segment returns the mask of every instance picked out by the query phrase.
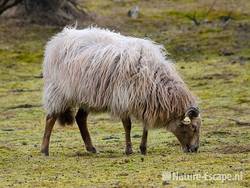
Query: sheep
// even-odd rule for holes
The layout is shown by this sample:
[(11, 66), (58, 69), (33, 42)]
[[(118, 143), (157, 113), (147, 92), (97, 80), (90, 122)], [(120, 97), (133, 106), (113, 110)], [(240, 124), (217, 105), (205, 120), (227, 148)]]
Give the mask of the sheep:
[[(148, 39), (144, 39), (121, 35), (120, 33), (116, 33), (109, 30), (96, 27), (91, 27), (80, 30), (66, 27), (61, 32), (57, 34), (47, 43), (44, 56), (43, 69), (44, 87), (43, 104), (47, 113), (45, 129), (41, 150), (45, 155), (49, 155), (49, 143), (51, 132), (57, 119), (61, 125), (72, 124), (75, 119), (78, 126), (87, 151), (96, 153), (96, 150), (92, 143), (90, 135), (87, 126), (87, 118), (90, 111), (110, 112), (114, 116), (120, 118), (124, 127), (126, 144), (125, 153), (128, 155), (133, 152), (130, 135), (131, 129), (131, 116), (141, 121), (143, 125), (143, 130), (140, 148), (141, 154), (146, 154), (147, 150), (147, 137), (149, 128), (164, 128), (174, 134), (180, 142), (184, 152), (196, 152), (199, 146), (199, 135), (201, 123), (200, 115), (195, 96), (189, 90), (182, 79), (177, 72), (173, 63), (167, 57), (167, 53), (163, 46)], [(74, 119), (74, 113), (78, 107), (78, 110)]]

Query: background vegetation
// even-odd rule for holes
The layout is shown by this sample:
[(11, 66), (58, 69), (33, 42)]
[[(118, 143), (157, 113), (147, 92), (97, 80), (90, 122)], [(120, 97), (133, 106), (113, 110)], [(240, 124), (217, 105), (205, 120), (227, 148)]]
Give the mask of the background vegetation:
[[(163, 186), (172, 187), (250, 187), (250, 131), (249, 127), (250, 97), (250, 2), (246, 0), (177, 0), (145, 0), (141, 1), (131, 0), (81, 0), (78, 6), (91, 17), (79, 23), (79, 29), (91, 24), (116, 30), (123, 34), (139, 37), (148, 37), (165, 45), (180, 72), (192, 91), (198, 96), (203, 118), (201, 145), (199, 153), (195, 154), (183, 154), (174, 136), (162, 129), (149, 131), (148, 156), (139, 155), (139, 145), (141, 133), (140, 122), (134, 121), (132, 133), (135, 154), (127, 157), (124, 153), (124, 133), (122, 124), (105, 113), (101, 114), (91, 114), (89, 118), (89, 126), (98, 154), (90, 154), (85, 151), (77, 126), (63, 128), (56, 125), (52, 134), (50, 150), (50, 157), (40, 155), (40, 147), (44, 126), (44, 113), (41, 104), (42, 87), (41, 68), (44, 46), (48, 39), (63, 28), (58, 26), (48, 25), (38, 25), (18, 19), (12, 19), (0, 18), (0, 187), (141, 187), (159, 187)], [(192, 174), (235, 174), (243, 172), (243, 181), (162, 181), (162, 175), (164, 171)], [(127, 12), (136, 4), (139, 8), (139, 14), (137, 18), (127, 17)]]

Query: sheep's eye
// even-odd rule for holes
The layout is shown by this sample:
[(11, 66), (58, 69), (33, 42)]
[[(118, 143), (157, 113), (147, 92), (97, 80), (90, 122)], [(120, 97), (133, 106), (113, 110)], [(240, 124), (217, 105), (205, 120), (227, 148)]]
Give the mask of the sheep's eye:
[(194, 125), (192, 125), (192, 129), (195, 133), (197, 131), (197, 127)]
[(188, 132), (186, 130), (182, 130), (181, 132), (182, 134), (186, 134)]

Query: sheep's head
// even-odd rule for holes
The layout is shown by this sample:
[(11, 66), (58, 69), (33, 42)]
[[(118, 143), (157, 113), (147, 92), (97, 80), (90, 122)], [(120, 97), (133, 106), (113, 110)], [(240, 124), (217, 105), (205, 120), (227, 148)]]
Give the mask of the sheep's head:
[(181, 121), (178, 121), (177, 125), (176, 123), (173, 130), (172, 128), (173, 135), (174, 134), (180, 142), (184, 152), (196, 152), (198, 151), (199, 143), (199, 138), (201, 123), (201, 119), (199, 114), (199, 109), (195, 107), (190, 107), (186, 112)]

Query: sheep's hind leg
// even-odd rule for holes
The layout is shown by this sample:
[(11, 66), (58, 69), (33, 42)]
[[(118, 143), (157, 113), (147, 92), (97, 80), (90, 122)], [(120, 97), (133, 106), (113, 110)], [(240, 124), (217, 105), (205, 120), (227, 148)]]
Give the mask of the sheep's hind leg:
[(57, 118), (56, 116), (52, 115), (47, 115), (46, 119), (46, 123), (45, 130), (44, 134), (41, 148), (41, 152), (45, 154), (44, 155), (48, 156), (49, 154), (49, 145), (51, 133), (54, 125)]
[(130, 137), (131, 129), (131, 119), (129, 118), (125, 118), (127, 119), (122, 119), (123, 126), (125, 131), (125, 135), (126, 145), (125, 151), (126, 155), (132, 154), (133, 152), (132, 148), (131, 135)]
[(144, 126), (143, 131), (143, 133), (141, 141), (140, 148), (141, 154), (146, 155), (147, 151), (147, 141), (148, 131)]
[(92, 143), (91, 139), (87, 126), (87, 120), (88, 112), (81, 108), (80, 108), (77, 113), (76, 118), (75, 116), (77, 124), (79, 128), (82, 138), (85, 144), (85, 146), (87, 150), (88, 151), (94, 153), (96, 153), (96, 150)]

